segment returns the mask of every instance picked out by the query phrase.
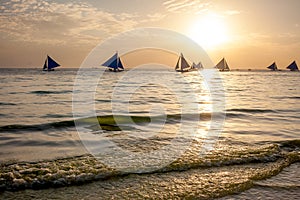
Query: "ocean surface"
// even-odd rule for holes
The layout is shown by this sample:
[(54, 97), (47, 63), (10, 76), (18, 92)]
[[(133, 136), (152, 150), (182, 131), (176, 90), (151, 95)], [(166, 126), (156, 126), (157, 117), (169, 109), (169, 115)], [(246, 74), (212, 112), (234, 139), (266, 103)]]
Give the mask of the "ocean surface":
[(217, 73), (212, 78), (210, 72), (175, 73), (172, 69), (157, 70), (148, 67), (119, 73), (99, 72), (99, 69), (91, 69), (81, 72), (76, 69), (60, 69), (53, 72), (43, 72), (38, 69), (0, 69), (0, 109), (0, 199), (66, 199), (70, 198), (77, 199), (183, 199), (300, 199), (300, 86), (300, 73), (285, 71), (236, 71)]

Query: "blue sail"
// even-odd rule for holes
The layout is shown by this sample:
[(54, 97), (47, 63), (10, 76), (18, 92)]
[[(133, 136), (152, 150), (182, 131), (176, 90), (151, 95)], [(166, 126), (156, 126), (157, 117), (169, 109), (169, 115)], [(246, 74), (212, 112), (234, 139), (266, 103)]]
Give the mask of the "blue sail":
[(298, 71), (299, 70), (297, 65), (295, 61), (294, 61), (286, 68), (289, 69), (292, 71)]
[(275, 62), (273, 63), (269, 66), (266, 68), (273, 70), (274, 71), (278, 70), (276, 63)]
[(101, 65), (104, 66), (112, 68), (117, 69), (118, 54), (119, 53), (116, 53), (104, 63)]
[(46, 58), (43, 68), (43, 70), (47, 70), (47, 58)]
[(108, 67), (115, 71), (120, 71), (124, 70), (124, 67), (120, 58), (118, 55), (117, 51), (115, 54), (104, 63), (101, 65), (104, 66)]
[(59, 64), (53, 60), (49, 55), (48, 58), (48, 69), (52, 69), (57, 67), (61, 65)]
[(124, 69), (123, 65), (120, 58), (118, 58), (118, 66), (117, 64), (118, 68), (123, 69)]
[(60, 64), (59, 64), (55, 61), (49, 56), (47, 54), (47, 57), (43, 66), (43, 71), (53, 71), (54, 69), (55, 68), (60, 66)]

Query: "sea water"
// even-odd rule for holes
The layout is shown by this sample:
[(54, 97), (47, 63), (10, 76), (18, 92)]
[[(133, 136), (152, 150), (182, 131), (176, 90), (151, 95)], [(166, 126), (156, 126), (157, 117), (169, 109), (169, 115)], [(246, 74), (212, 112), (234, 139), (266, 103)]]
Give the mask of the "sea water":
[[(300, 89), (297, 85), (300, 79), (300, 74), (296, 72), (279, 71), (275, 72), (263, 71), (232, 71), (218, 74), (216, 80), (221, 82), (222, 89), (213, 94), (203, 72), (177, 73), (171, 69), (162, 71), (156, 70), (142, 69), (123, 79), (130, 71), (119, 73), (99, 72), (99, 69), (90, 69), (78, 78), (78, 69), (62, 69), (52, 72), (42, 72), (38, 69), (0, 69), (1, 82), (0, 95), (0, 168), (0, 198), (58, 198), (65, 199), (70, 197), (95, 199), (170, 198), (201, 198), (248, 199), (298, 198), (300, 193), (299, 186), (300, 109)], [(78, 79), (83, 83), (88, 83), (86, 88), (75, 86)], [(110, 145), (102, 151), (96, 148), (101, 144)], [(93, 94), (91, 103), (82, 97)], [(101, 155), (95, 157), (94, 149)], [(92, 142), (100, 138), (100, 143)], [(219, 124), (214, 127), (215, 119)], [(186, 103), (192, 106), (185, 107)], [(218, 104), (220, 109), (213, 105)]]

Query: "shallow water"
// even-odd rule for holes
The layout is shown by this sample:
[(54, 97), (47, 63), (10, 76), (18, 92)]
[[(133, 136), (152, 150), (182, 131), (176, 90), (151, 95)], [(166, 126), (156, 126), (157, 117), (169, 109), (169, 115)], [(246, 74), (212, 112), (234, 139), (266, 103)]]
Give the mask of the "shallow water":
[[(227, 72), (208, 80), (214, 83), (222, 82), (223, 88), (216, 87), (212, 95), (206, 77), (196, 72), (179, 74), (167, 69), (163, 71), (151, 70), (136, 71), (124, 78), (125, 73), (106, 73), (99, 79), (98, 69), (90, 69), (80, 77), (76, 77), (77, 71), (71, 69), (45, 73), (35, 69), (0, 69), (1, 83), (0, 94), (0, 125), (1, 171), (0, 178), (1, 198), (48, 198), (52, 197), (64, 199), (75, 196), (80, 199), (88, 198), (97, 199), (97, 197), (122, 199), (139, 198), (215, 198), (224, 196), (230, 199), (275, 198), (277, 194), (282, 199), (288, 197), (295, 198), (299, 192), (299, 178), (296, 171), (299, 162), (300, 98), (300, 88), (294, 86), (300, 79), (300, 73), (255, 71), (247, 72)], [(74, 87), (75, 80), (85, 84), (84, 87)], [(92, 93), (92, 101), (84, 97)], [(88, 153), (94, 153), (98, 159), (91, 157)], [(222, 101), (222, 94), (226, 95), (226, 101)], [(32, 188), (40, 190), (23, 190), (27, 188)], [(226, 112), (224, 124), (222, 118)], [(77, 105), (80, 109), (74, 111)]]
[(250, 189), (237, 195), (234, 195), (221, 198), (222, 199), (228, 199), (226, 200), (233, 199), (270, 199), (299, 199), (300, 193), (300, 175), (299, 170), (300, 166), (298, 162), (288, 167), (283, 170), (280, 174), (269, 179), (264, 180), (255, 182), (253, 187)]

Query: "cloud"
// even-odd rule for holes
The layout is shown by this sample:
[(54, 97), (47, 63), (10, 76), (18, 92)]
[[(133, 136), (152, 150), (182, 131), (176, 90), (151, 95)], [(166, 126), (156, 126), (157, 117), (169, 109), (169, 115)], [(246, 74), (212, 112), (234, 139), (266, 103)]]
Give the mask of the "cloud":
[(180, 13), (193, 13), (198, 14), (207, 10), (210, 6), (210, 5), (209, 1), (205, 0), (168, 0), (163, 3), (163, 4), (165, 7), (169, 12)]
[(143, 21), (146, 22), (153, 21), (157, 21), (162, 20), (165, 16), (166, 18), (166, 14), (158, 13), (152, 13), (154, 14), (149, 14), (147, 15), (147, 19)]
[[(201, 14), (205, 13), (209, 10), (218, 10), (218, 7), (216, 3), (217, 2), (205, 0), (168, 0), (163, 3), (163, 4), (165, 7), (169, 12), (185, 14), (189, 13), (190, 14)], [(235, 10), (224, 10), (226, 11), (222, 11), (218, 12), (223, 14), (221, 15), (237, 15), (241, 13), (241, 11)]]
[(223, 13), (226, 15), (237, 15), (241, 13), (241, 11), (235, 10), (228, 10)]
[(278, 48), (279, 47), (281, 48), (291, 46), (299, 46), (300, 42), (300, 35), (295, 33), (284, 32), (280, 33), (273, 33), (255, 32), (251, 32), (253, 33), (248, 33), (240, 34), (235, 36), (235, 40), (236, 44), (243, 45), (255, 46), (274, 47)]
[[(14, 0), (10, 1), (1, 1), (0, 6), (0, 38), (20, 41), (40, 43), (47, 43), (55, 45), (60, 44), (70, 43), (79, 45), (99, 42), (99, 40), (120, 32), (133, 28), (139, 23), (139, 16), (127, 13), (112, 13), (98, 9), (87, 3), (82, 2), (64, 3), (42, 0)], [(152, 16), (148, 16), (149, 20), (159, 18), (162, 16), (154, 15)]]

